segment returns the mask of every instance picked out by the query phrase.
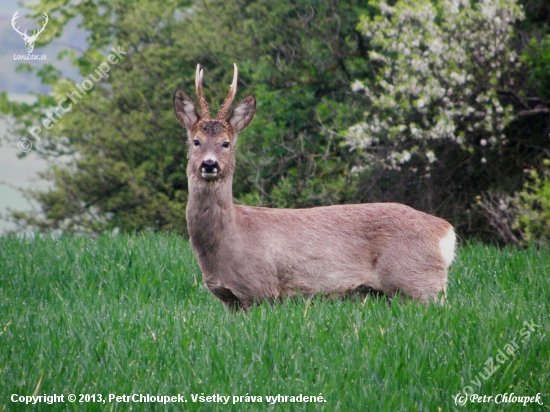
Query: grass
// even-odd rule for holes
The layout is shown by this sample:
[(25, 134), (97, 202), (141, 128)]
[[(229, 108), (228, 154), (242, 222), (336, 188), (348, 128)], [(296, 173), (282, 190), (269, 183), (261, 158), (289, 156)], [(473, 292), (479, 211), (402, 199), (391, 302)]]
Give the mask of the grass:
[[(0, 410), (48, 410), (223, 410), (327, 411), (549, 410), (550, 400), (550, 347), (548, 332), (550, 325), (550, 248), (521, 250), (495, 248), (477, 244), (463, 246), (451, 270), (447, 305), (389, 304), (384, 300), (370, 299), (365, 302), (302, 300), (258, 307), (245, 314), (230, 314), (203, 286), (201, 274), (187, 241), (172, 235), (144, 234), (131, 236), (65, 237), (58, 239), (33, 239), (0, 238)], [(532, 396), (541, 393), (544, 406), (487, 403), (456, 406), (453, 397), (468, 385), (479, 395), (515, 394)], [(167, 404), (114, 402), (96, 403), (67, 402), (67, 394), (135, 395), (182, 395), (188, 401)], [(12, 394), (24, 395), (65, 394), (64, 403), (27, 405), (10, 401)], [(278, 395), (322, 396), (325, 402), (268, 404), (265, 397)], [(243, 396), (241, 403), (229, 404), (193, 402), (193, 395)], [(516, 341), (517, 349), (505, 359), (499, 355), (511, 342)], [(245, 396), (262, 396), (262, 403), (247, 402)], [(485, 370), (491, 357), (499, 368), (495, 371)], [(529, 337), (524, 322), (535, 322)]]

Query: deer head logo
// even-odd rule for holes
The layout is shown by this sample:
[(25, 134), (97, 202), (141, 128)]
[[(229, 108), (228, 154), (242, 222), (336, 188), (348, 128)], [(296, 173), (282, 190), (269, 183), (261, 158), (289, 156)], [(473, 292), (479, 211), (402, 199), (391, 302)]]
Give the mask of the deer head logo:
[(48, 14), (44, 14), (45, 20), (41, 23), (43, 24), (41, 29), (34, 30), (31, 36), (27, 35), (27, 29), (23, 32), (19, 31), (19, 26), (16, 27), (16, 21), (19, 16), (17, 10), (12, 18), (12, 26), (15, 31), (20, 34), (25, 43), (25, 47), (28, 54), (32, 53), (35, 43), (39, 34), (43, 32), (49, 20)]

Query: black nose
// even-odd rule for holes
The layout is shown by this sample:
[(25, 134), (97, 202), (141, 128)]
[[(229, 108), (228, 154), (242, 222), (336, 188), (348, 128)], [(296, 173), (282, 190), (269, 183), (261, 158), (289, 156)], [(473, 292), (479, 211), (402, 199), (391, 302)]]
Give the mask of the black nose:
[(204, 161), (203, 160), (201, 168), (203, 172), (208, 173), (212, 173), (218, 170), (218, 165), (217, 161), (210, 159), (208, 159)]

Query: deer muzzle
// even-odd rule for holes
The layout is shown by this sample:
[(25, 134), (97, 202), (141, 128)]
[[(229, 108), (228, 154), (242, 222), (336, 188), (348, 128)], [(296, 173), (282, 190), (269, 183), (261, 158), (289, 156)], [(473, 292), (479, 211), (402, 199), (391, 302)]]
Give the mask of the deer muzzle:
[(220, 170), (220, 169), (219, 165), (217, 161), (213, 159), (206, 159), (202, 162), (201, 167), (201, 176), (204, 178), (208, 180), (216, 178)]

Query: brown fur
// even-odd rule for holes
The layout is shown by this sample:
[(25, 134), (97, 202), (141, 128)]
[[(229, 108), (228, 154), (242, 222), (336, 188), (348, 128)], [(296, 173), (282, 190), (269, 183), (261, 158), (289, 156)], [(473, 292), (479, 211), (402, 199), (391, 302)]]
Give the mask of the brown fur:
[[(226, 121), (200, 119), (191, 100), (182, 91), (175, 91), (174, 102), (177, 117), (188, 130), (190, 142), (188, 170), (189, 198), (187, 206), (187, 222), (192, 245), (199, 262), (205, 283), (212, 293), (229, 307), (247, 309), (258, 299), (276, 300), (284, 296), (321, 294), (330, 297), (337, 297), (374, 290), (392, 296), (399, 292), (411, 298), (425, 301), (446, 291), (448, 260), (441, 250), (440, 241), (452, 232), (452, 226), (448, 222), (397, 203), (380, 203), (333, 206), (304, 209), (274, 209), (233, 205), (232, 182), (235, 165), (234, 151), (237, 134), (249, 124), (254, 113), (255, 103), (254, 97), (250, 96), (238, 105)], [(220, 172), (214, 177), (204, 177), (201, 170), (205, 158), (216, 160)], [(230, 148), (223, 148), (223, 142), (230, 142)]]

